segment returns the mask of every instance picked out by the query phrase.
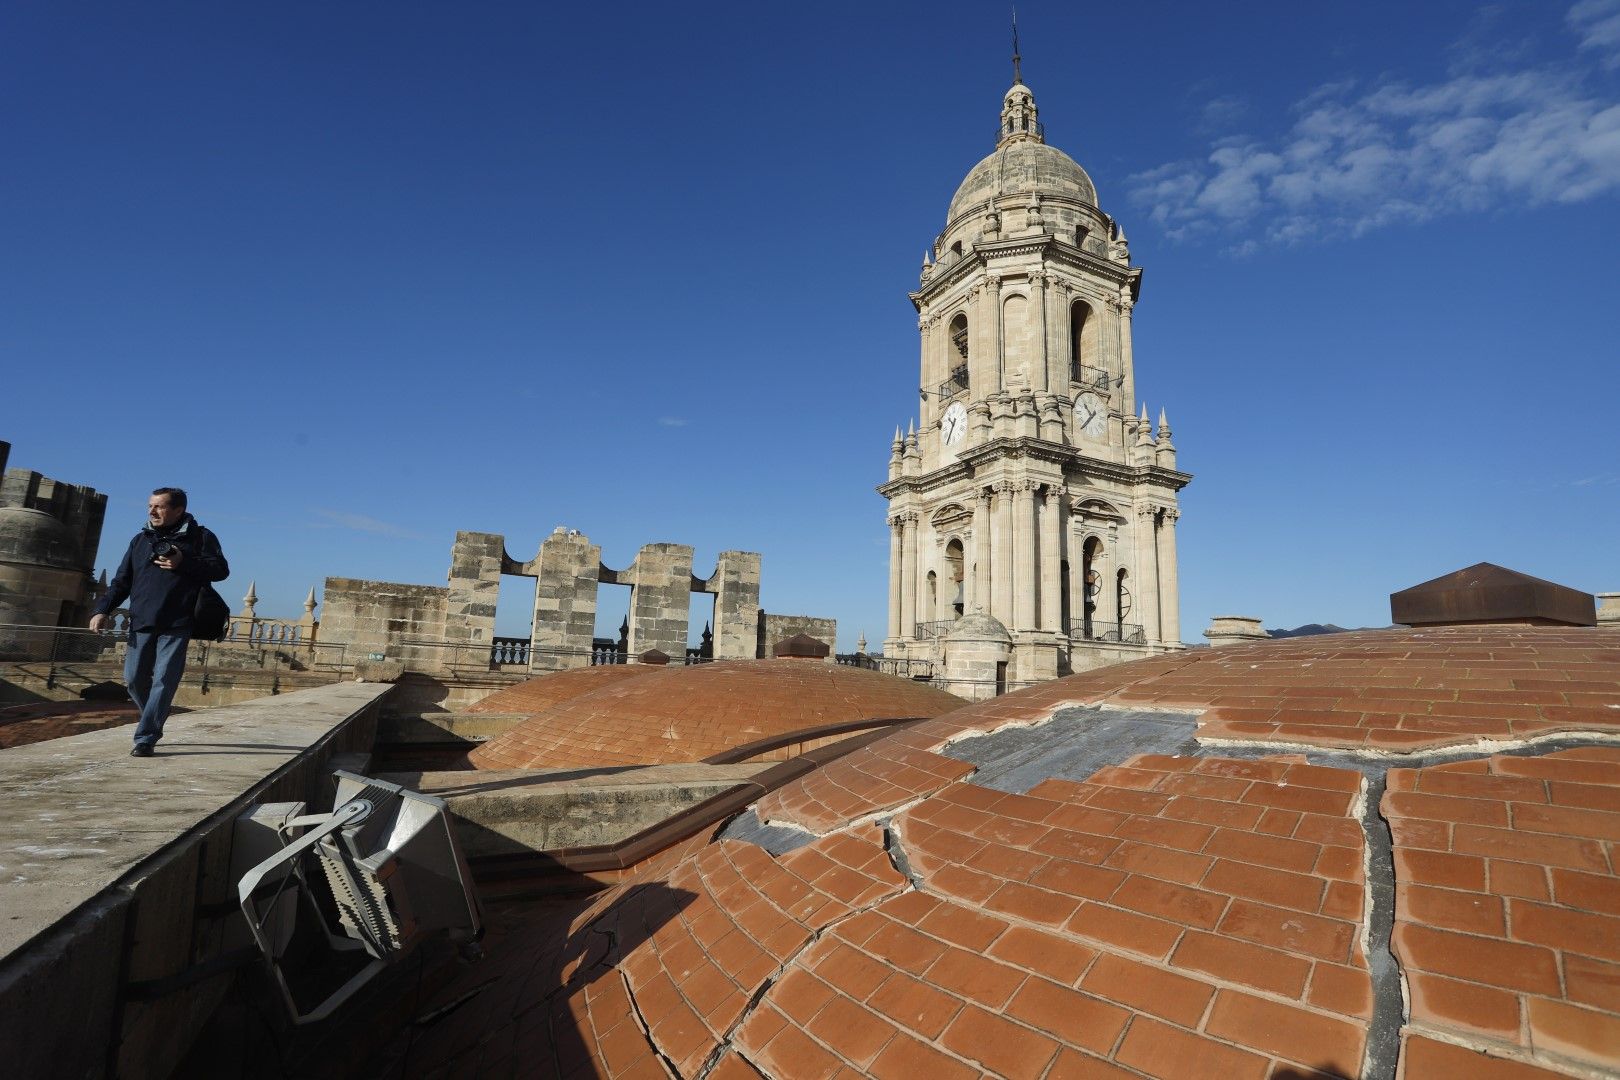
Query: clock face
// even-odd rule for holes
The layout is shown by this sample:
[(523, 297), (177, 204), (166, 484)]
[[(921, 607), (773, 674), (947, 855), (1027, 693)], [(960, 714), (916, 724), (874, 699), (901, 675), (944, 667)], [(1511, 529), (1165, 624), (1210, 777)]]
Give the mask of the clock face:
[(960, 442), (965, 434), (967, 417), (965, 408), (961, 402), (954, 402), (948, 407), (943, 415), (940, 428), (942, 443), (947, 446), (952, 446)]
[(1075, 422), (1076, 430), (1091, 438), (1101, 438), (1105, 432), (1108, 416), (1106, 404), (1099, 396), (1088, 391), (1077, 396), (1075, 402)]

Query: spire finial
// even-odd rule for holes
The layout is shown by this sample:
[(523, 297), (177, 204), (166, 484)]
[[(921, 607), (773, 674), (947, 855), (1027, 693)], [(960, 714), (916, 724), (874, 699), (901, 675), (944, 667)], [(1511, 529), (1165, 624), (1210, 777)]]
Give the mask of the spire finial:
[(1018, 33), (1016, 17), (1016, 7), (1012, 6), (1012, 35), (1014, 78), (1014, 85), (1022, 83), (1021, 72), (1021, 58), (1019, 52)]

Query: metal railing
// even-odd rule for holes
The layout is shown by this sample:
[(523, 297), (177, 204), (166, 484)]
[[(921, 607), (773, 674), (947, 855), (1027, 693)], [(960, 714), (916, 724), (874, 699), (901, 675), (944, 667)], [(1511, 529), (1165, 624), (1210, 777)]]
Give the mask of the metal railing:
[(1098, 392), (1106, 394), (1123, 382), (1123, 376), (1114, 376), (1104, 369), (1082, 364), (1075, 364), (1071, 373), (1071, 382), (1085, 386)]
[(953, 619), (938, 620), (916, 623), (914, 627), (914, 640), (929, 640), (942, 638), (947, 635), (957, 620)]
[(969, 369), (966, 363), (952, 369), (948, 378), (939, 385), (936, 396), (941, 399), (949, 398), (961, 391), (969, 389)]
[(1099, 642), (1133, 644), (1138, 645), (1146, 644), (1145, 632), (1142, 626), (1136, 624), (1118, 623), (1094, 623), (1088, 630), (1083, 623), (1075, 622), (1068, 627), (1068, 632), (1072, 638)]

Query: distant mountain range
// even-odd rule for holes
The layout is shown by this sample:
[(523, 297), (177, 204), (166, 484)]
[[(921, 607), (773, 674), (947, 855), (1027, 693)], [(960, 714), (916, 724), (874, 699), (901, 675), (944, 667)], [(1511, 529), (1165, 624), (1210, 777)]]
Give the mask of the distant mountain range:
[(1349, 628), (1345, 628), (1334, 624), (1319, 624), (1313, 623), (1304, 625), (1291, 629), (1269, 629), (1265, 631), (1273, 638), (1282, 638), (1310, 636), (1348, 632)]

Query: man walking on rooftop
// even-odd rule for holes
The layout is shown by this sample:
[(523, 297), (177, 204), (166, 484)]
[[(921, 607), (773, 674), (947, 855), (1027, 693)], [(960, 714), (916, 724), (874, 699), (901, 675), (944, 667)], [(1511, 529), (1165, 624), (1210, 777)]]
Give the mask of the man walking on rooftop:
[(179, 488), (166, 487), (155, 490), (148, 500), (148, 524), (134, 536), (107, 591), (98, 602), (88, 627), (97, 631), (107, 628), (110, 612), (128, 598), (128, 638), (125, 666), (126, 689), (141, 712), (131, 755), (151, 758), (183, 672), (197, 598), (204, 584), (224, 580), (230, 572), (217, 537), (187, 513), (187, 494)]

